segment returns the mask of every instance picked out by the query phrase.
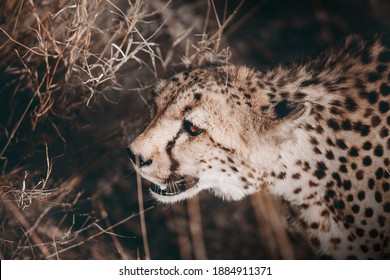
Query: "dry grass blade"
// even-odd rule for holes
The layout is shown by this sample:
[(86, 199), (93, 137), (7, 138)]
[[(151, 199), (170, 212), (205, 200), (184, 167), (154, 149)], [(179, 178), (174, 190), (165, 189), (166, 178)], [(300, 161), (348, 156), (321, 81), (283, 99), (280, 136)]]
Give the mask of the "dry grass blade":
[(180, 259), (188, 260), (193, 258), (192, 256), (193, 250), (192, 246), (191, 237), (188, 228), (189, 228), (188, 221), (187, 217), (183, 214), (187, 211), (185, 211), (185, 206), (182, 204), (172, 204), (173, 221), (174, 227), (177, 234), (177, 240), (180, 257)]
[(202, 222), (200, 207), (199, 197), (197, 196), (188, 201), (188, 207), (189, 224), (192, 240), (194, 254), (196, 259), (207, 259), (207, 253), (203, 237)]
[(265, 189), (260, 192), (252, 196), (251, 200), (255, 215), (259, 226), (260, 238), (267, 241), (264, 243), (272, 259), (294, 259), (294, 251), (291, 243), (289, 240), (286, 229), (287, 229), (287, 224), (282, 213), (278, 201)]
[[(145, 259), (149, 260), (151, 259), (149, 245), (147, 234), (147, 231), (145, 219), (144, 202), (142, 190), (142, 180), (140, 174), (137, 173), (137, 192), (139, 207), (139, 212), (141, 228), (142, 238), (144, 247), (145, 255)], [(140, 161), (139, 156), (136, 156), (136, 164), (139, 168), (140, 165)]]
[[(116, 248), (120, 255), (123, 260), (129, 260), (130, 258), (121, 244), (118, 238), (115, 234), (110, 234), (111, 238), (112, 238)], [(109, 215), (106, 210), (102, 201), (100, 199), (97, 203), (101, 213), (100, 215), (103, 217), (104, 217), (104, 221), (108, 227), (111, 227), (112, 225), (108, 217), (109, 217)]]
[(242, 6), (245, 2), (245, 0), (241, 0), (237, 6), (234, 10), (225, 21), (221, 24), (219, 23), (218, 14), (215, 8), (214, 4), (214, 0), (211, 0), (212, 3), (214, 8), (215, 16), (218, 22), (219, 27), (217, 32), (212, 36), (211, 36), (209, 40), (212, 41), (216, 40), (216, 43), (214, 47), (214, 51), (218, 52), (219, 49), (222, 36), (223, 33), (225, 29), (231, 22), (235, 17)]

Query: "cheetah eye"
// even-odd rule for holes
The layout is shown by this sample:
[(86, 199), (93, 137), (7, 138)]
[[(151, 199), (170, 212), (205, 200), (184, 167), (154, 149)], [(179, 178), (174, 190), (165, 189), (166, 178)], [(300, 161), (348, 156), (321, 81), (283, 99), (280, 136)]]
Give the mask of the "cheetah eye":
[(189, 136), (196, 136), (203, 132), (203, 130), (196, 126), (192, 123), (189, 121), (184, 121), (184, 122), (183, 126), (185, 131), (191, 135)]

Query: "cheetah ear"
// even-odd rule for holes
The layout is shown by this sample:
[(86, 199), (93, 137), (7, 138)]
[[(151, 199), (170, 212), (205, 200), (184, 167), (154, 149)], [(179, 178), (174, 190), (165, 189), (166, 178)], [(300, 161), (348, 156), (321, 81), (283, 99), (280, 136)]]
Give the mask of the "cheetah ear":
[(300, 103), (296, 102), (291, 102), (286, 100), (282, 100), (276, 104), (270, 109), (269, 116), (269, 125), (268, 130), (273, 138), (278, 138), (281, 140), (290, 138), (292, 131), (306, 121), (308, 117), (311, 112), (312, 107), (310, 102), (304, 102)]
[(291, 121), (295, 124), (299, 125), (303, 120), (305, 120), (310, 113), (311, 111), (311, 104), (308, 102), (299, 103), (295, 102), (291, 102), (286, 100), (281, 100), (283, 101), (278, 102), (275, 106), (271, 108), (271, 110), (273, 114), (273, 120), (276, 121), (281, 121), (283, 122), (288, 121), (286, 122)]

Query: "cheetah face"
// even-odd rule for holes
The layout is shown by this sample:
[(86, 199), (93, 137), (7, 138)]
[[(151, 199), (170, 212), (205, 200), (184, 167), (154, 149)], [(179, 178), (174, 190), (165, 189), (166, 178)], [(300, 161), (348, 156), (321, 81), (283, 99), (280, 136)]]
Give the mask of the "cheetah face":
[[(169, 203), (190, 198), (203, 190), (207, 190), (216, 195), (228, 200), (238, 200), (258, 190), (266, 185), (267, 170), (277, 161), (279, 147), (269, 143), (277, 143), (283, 134), (290, 136), (289, 126), (295, 122), (282, 122), (288, 124), (280, 131), (280, 120), (275, 120), (275, 115), (285, 112), (301, 116), (303, 105), (297, 111), (287, 110), (285, 102), (272, 106), (259, 94), (250, 96), (250, 79), (256, 72), (245, 67), (222, 66), (210, 68), (201, 68), (177, 74), (169, 81), (163, 80), (156, 87), (155, 107), (152, 121), (143, 132), (129, 146), (130, 154), (135, 164), (135, 155), (140, 156), (140, 164), (135, 166), (136, 171), (151, 182), (150, 192), (159, 201)], [(270, 107), (270, 112), (258, 113), (260, 108)], [(265, 130), (274, 131), (265, 133)]]
[(250, 154), (243, 151), (241, 147), (245, 147), (252, 133), (249, 116), (224, 97), (228, 89), (219, 85), (218, 77), (221, 73), (212, 73), (208, 76), (207, 69), (198, 69), (191, 72), (178, 74), (169, 81), (161, 81), (156, 88), (154, 118), (147, 128), (130, 145), (131, 155), (135, 163), (135, 155), (140, 156), (140, 166), (134, 165), (137, 172), (151, 182), (150, 190), (154, 198), (162, 202), (171, 203), (189, 198), (204, 190), (208, 190), (216, 195), (228, 200), (238, 200), (255, 191), (255, 185), (249, 186), (247, 180), (243, 179), (241, 174), (250, 174), (254, 178), (255, 170), (251, 169)]

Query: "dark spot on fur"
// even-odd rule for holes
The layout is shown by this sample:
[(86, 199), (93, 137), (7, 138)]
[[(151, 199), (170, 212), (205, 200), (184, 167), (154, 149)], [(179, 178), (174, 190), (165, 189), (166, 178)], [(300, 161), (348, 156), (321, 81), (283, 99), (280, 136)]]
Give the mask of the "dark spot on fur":
[(337, 186), (341, 187), (340, 186), (342, 185), (342, 181), (340, 175), (338, 173), (334, 172), (333, 174), (332, 172), (332, 178), (336, 180), (337, 184)]
[(355, 220), (354, 218), (355, 217), (351, 215), (347, 215), (345, 218), (345, 222), (351, 224), (353, 224)]
[(314, 173), (315, 176), (319, 179), (321, 179), (326, 176), (325, 170), (326, 171), (328, 169), (324, 162), (321, 161), (317, 163), (317, 168), (315, 172)]
[(311, 85), (315, 85), (320, 83), (321, 82), (317, 79), (312, 79), (304, 81), (303, 81), (300, 86), (303, 87), (307, 87)]
[(378, 235), (379, 234), (377, 230), (376, 229), (372, 229), (371, 231), (370, 229), (369, 236), (372, 238), (376, 238)]
[(378, 216), (378, 220), (377, 220), (379, 225), (381, 226), (379, 227), (384, 227), (385, 225), (385, 220), (386, 218), (384, 216), (380, 215)]
[(329, 215), (329, 211), (327, 209), (323, 209), (325, 210), (322, 210), (320, 214), (322, 217), (327, 216)]
[(359, 156), (359, 155), (358, 151), (356, 147), (352, 147), (349, 152), (348, 154), (353, 157), (355, 157)]
[(380, 203), (381, 201), (382, 203), (382, 197), (381, 193), (377, 191), (376, 193), (375, 191), (375, 198), (376, 202)]
[(334, 115), (340, 115), (344, 112), (339, 109), (340, 108), (335, 107), (331, 107), (329, 111)]
[(383, 175), (383, 169), (379, 167), (376, 171), (375, 173), (376, 177), (377, 181), (378, 180), (382, 179)]
[(339, 171), (343, 173), (347, 173), (348, 171), (347, 167), (345, 166), (347, 165), (340, 165), (339, 170)]
[(315, 154), (321, 155), (322, 154), (321, 149), (320, 151), (318, 147), (315, 147), (313, 150)]
[(330, 150), (329, 149), (326, 153), (326, 158), (330, 160), (333, 160), (334, 159), (334, 155), (332, 151)]
[(327, 143), (327, 144), (331, 146), (335, 146), (335, 145), (331, 139), (329, 138), (328, 137), (326, 141)]
[(369, 103), (371, 104), (375, 104), (378, 100), (379, 95), (378, 94), (377, 92), (373, 91), (374, 92), (370, 92), (368, 98)]
[(190, 106), (185, 106), (184, 111), (184, 112), (188, 112), (192, 110), (192, 107)]
[(344, 140), (342, 139), (338, 139), (336, 142), (339, 147), (344, 150), (348, 148), (348, 146), (346, 145)]
[(370, 190), (374, 189), (375, 185), (375, 180), (371, 178), (368, 180), (368, 185), (369, 189), (372, 189)]
[(363, 136), (367, 136), (368, 135), (370, 131), (370, 127), (367, 125), (366, 125), (359, 121), (354, 124), (354, 130), (358, 132)]
[(327, 123), (329, 127), (333, 129), (334, 131), (338, 131), (340, 130), (340, 126), (338, 122), (334, 119), (329, 119)]
[(328, 201), (334, 197), (336, 193), (335, 192), (334, 190), (330, 189), (328, 190), (327, 191), (325, 196), (325, 200)]
[(308, 182), (310, 187), (317, 187), (318, 185), (318, 184), (310, 180), (309, 182)]
[(202, 97), (202, 94), (200, 93), (195, 93), (194, 95), (194, 99), (198, 101), (200, 101)]
[(374, 150), (374, 155), (378, 157), (382, 157), (384, 153), (383, 146), (381, 145), (377, 145)]
[(364, 232), (366, 232), (361, 228), (356, 228), (356, 232), (355, 230), (356, 233), (359, 237), (363, 237), (364, 236)]
[(295, 98), (298, 99), (302, 99), (306, 97), (308, 95), (306, 93), (300, 92), (296, 92), (294, 95)]
[(377, 116), (373, 116), (371, 119), (371, 126), (375, 128), (376, 127), (381, 123), (381, 119)]
[(383, 138), (386, 138), (389, 134), (389, 132), (387, 128), (385, 127), (383, 127), (380, 132), (380, 136)]
[(389, 111), (389, 107), (390, 107), (389, 103), (384, 101), (381, 101), (379, 104), (379, 108), (380, 112), (384, 114), (385, 113)]
[(365, 199), (365, 192), (364, 191), (360, 191), (359, 193), (358, 191), (358, 199), (361, 201)]
[(360, 209), (359, 205), (355, 204), (356, 205), (353, 205), (351, 209), (354, 214), (355, 212), (355, 214), (359, 212), (360, 210)]
[(363, 163), (363, 165), (368, 166), (370, 166), (372, 163), (372, 161), (370, 157), (369, 156), (365, 156), (362, 161)]
[(341, 122), (341, 126), (343, 130), (350, 130), (352, 129), (352, 125), (350, 120), (346, 119)]
[(301, 175), (300, 173), (294, 173), (292, 176), (293, 179), (300, 179)]
[(390, 202), (386, 202), (383, 207), (384, 211), (386, 212), (390, 212)]
[(345, 204), (342, 200), (338, 200), (334, 202), (334, 204), (335, 208), (339, 209), (343, 209), (345, 208)]
[(380, 91), (383, 96), (386, 96), (390, 94), (390, 86), (386, 84), (382, 83), (380, 87)]
[(374, 72), (371, 72), (367, 74), (367, 80), (372, 83), (379, 80), (380, 79), (380, 75), (378, 73)]
[(376, 70), (378, 73), (382, 73), (388, 69), (387, 65), (383, 64), (379, 64), (376, 68)]
[(289, 92), (281, 92), (280, 95), (282, 99), (286, 99), (289, 95)]
[(346, 190), (350, 190), (351, 189), (351, 185), (352, 185), (350, 180), (344, 180), (343, 183), (343, 188)]
[(286, 177), (286, 172), (281, 172), (278, 174), (278, 178), (281, 179), (285, 179)]
[(323, 105), (317, 104), (316, 103), (315, 107), (317, 111), (321, 112), (325, 110), (325, 107)]
[(367, 46), (363, 49), (361, 57), (361, 62), (364, 64), (368, 64), (372, 62), (372, 57), (370, 52), (370, 48)]
[(363, 149), (368, 151), (369, 150), (372, 148), (372, 144), (368, 141), (364, 143), (362, 147)]
[(356, 111), (358, 106), (354, 99), (350, 97), (346, 97), (345, 100), (345, 105), (348, 111), (352, 112)]
[(364, 179), (364, 171), (363, 170), (359, 170), (356, 174), (356, 179), (360, 181)]
[(368, 208), (365, 209), (365, 217), (372, 217), (374, 212), (373, 209), (368, 207)]
[(360, 248), (361, 249), (363, 253), (367, 253), (369, 249), (368, 248), (366, 245), (361, 245)]
[(381, 52), (378, 56), (378, 61), (385, 63), (386, 63), (390, 62), (390, 51), (385, 51)]
[(304, 166), (303, 170), (307, 172), (307, 171), (311, 169), (310, 164), (306, 161), (304, 162)]
[(387, 182), (383, 182), (382, 184), (382, 188), (384, 192), (385, 192), (389, 191), (390, 187), (390, 183)]
[(301, 192), (303, 190), (300, 188), (298, 188), (294, 190), (294, 194), (297, 194)]

